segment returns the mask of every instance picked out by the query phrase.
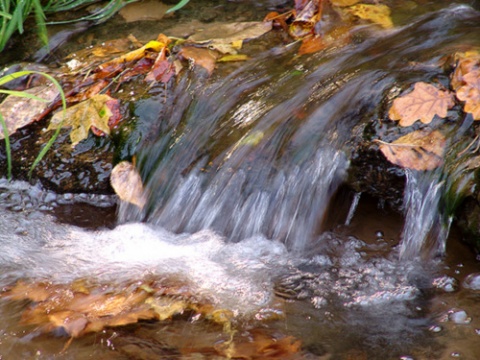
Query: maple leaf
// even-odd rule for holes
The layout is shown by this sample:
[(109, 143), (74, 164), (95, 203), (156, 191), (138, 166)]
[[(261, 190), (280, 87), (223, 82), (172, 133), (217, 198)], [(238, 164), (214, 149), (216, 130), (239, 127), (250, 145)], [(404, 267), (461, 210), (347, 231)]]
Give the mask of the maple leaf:
[(452, 92), (440, 90), (433, 85), (422, 82), (416, 82), (413, 91), (394, 100), (389, 112), (390, 119), (399, 121), (400, 126), (409, 126), (418, 120), (426, 124), (430, 123), (436, 115), (443, 118), (447, 116), (447, 112), (454, 104)]
[(456, 95), (458, 99), (465, 102), (464, 111), (472, 114), (474, 120), (480, 120), (480, 70), (475, 70), (463, 76), (463, 80), (466, 84), (457, 90)]
[(385, 5), (381, 4), (374, 5), (366, 4), (358, 4), (347, 8), (344, 10), (364, 20), (368, 20), (381, 26), (386, 29), (389, 29), (393, 27), (393, 23), (390, 16), (391, 11), (389, 7)]
[(84, 139), (88, 138), (88, 133), (91, 127), (93, 127), (108, 135), (110, 134), (109, 120), (112, 115), (112, 113), (107, 104), (110, 100), (116, 100), (105, 94), (97, 94), (91, 98), (71, 107), (67, 109), (64, 118), (62, 112), (59, 112), (54, 115), (51, 120), (47, 130), (57, 129), (59, 126), (72, 128), (70, 135), (72, 146), (74, 146)]
[(432, 170), (443, 164), (443, 156), (446, 142), (446, 138), (440, 131), (436, 130), (422, 129), (410, 133), (397, 139), (391, 143), (387, 143), (379, 140), (374, 141), (380, 143), (380, 150), (390, 162), (401, 167), (417, 170)]

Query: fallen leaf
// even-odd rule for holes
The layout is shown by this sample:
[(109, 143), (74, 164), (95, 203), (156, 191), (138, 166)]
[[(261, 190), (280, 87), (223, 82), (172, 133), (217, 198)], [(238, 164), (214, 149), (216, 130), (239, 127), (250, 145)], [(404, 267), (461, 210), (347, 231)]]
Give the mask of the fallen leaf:
[(443, 164), (443, 157), (445, 148), (446, 140), (445, 136), (438, 130), (422, 129), (410, 133), (397, 139), (393, 143), (388, 143), (376, 140), (380, 145), (380, 150), (390, 162), (401, 167), (417, 170), (431, 170), (436, 168)]
[(70, 137), (73, 147), (81, 141), (87, 138), (90, 129), (93, 125), (97, 129), (108, 135), (110, 134), (110, 129), (108, 125), (112, 113), (107, 106), (107, 102), (113, 100), (110, 96), (103, 94), (97, 94), (91, 98), (71, 107), (66, 110), (65, 119), (63, 116), (63, 112), (57, 112), (52, 118), (47, 130), (53, 130), (59, 127), (71, 127)]
[(342, 47), (350, 43), (350, 28), (345, 26), (340, 26), (332, 29), (321, 36), (317, 35), (313, 36), (309, 36), (302, 39), (302, 43), (298, 51), (298, 55), (302, 55), (317, 52), (322, 50), (328, 47), (335, 47), (337, 48)]
[(480, 70), (475, 70), (468, 73), (463, 76), (463, 80), (465, 83), (465, 85), (461, 87), (456, 91), (456, 95), (458, 99), (465, 102), (464, 111), (472, 114), (474, 120), (480, 120)]
[(203, 67), (210, 75), (213, 72), (218, 55), (215, 51), (203, 48), (199, 48), (191, 46), (185, 46), (180, 50), (179, 55), (184, 58), (188, 60), (195, 66), (197, 65)]
[(225, 55), (218, 59), (217, 62), (228, 62), (245, 61), (249, 59), (248, 55), (242, 54), (238, 54), (234, 55), (228, 54), (229, 55)]
[(358, 17), (364, 20), (367, 20), (379, 25), (386, 29), (393, 28), (393, 23), (390, 16), (391, 11), (389, 7), (385, 5), (381, 4), (374, 5), (368, 4), (358, 4), (344, 9), (353, 15)]
[(413, 91), (394, 100), (389, 112), (390, 119), (399, 121), (400, 126), (409, 126), (418, 120), (426, 124), (430, 123), (436, 115), (443, 118), (447, 116), (448, 111), (454, 104), (452, 92), (440, 90), (433, 85), (422, 82), (416, 82)]
[[(38, 120), (40, 114), (44, 113), (49, 108), (50, 104), (59, 94), (58, 89), (52, 85), (44, 85), (22, 91), (32, 96), (32, 98), (9, 95), (0, 105), (0, 112), (2, 115), (7, 126), (8, 134), (11, 135), (21, 128)], [(4, 139), (4, 132), (0, 128), (0, 139)], [(37, 100), (34, 97), (42, 98), (44, 101)]]
[(458, 53), (454, 56), (457, 63), (455, 70), (452, 75), (451, 86), (454, 91), (456, 91), (465, 84), (463, 76), (473, 71), (480, 69), (480, 53), (476, 51), (470, 51), (462, 53)]
[(160, 1), (156, 0), (147, 0), (140, 2), (136, 2), (130, 3), (125, 6), (119, 11), (119, 15), (123, 17), (127, 23), (129, 22), (142, 21), (153, 20), (157, 21), (162, 19), (165, 15), (170, 6), (165, 4)]
[(168, 60), (166, 55), (167, 51), (167, 48), (163, 48), (159, 53), (151, 69), (147, 74), (144, 80), (148, 82), (154, 81), (158, 81), (163, 83), (167, 83), (175, 73), (175, 68), (172, 62)]
[(110, 179), (112, 187), (121, 200), (131, 203), (141, 208), (143, 208), (146, 202), (142, 180), (140, 175), (134, 166), (134, 165), (126, 161), (122, 161), (113, 168)]
[(238, 47), (239, 42), (259, 37), (266, 33), (272, 29), (272, 22), (270, 21), (260, 22), (249, 22), (221, 23), (217, 22), (204, 26), (202, 30), (193, 35), (188, 37), (187, 41), (208, 46), (209, 48), (217, 50), (223, 53), (230, 53), (235, 54)]
[(295, 39), (304, 37), (314, 31), (315, 26), (320, 19), (322, 14), (322, 9), (321, 5), (323, 2), (320, 3), (316, 0), (310, 0), (301, 11), (295, 18), (289, 27), (289, 34)]

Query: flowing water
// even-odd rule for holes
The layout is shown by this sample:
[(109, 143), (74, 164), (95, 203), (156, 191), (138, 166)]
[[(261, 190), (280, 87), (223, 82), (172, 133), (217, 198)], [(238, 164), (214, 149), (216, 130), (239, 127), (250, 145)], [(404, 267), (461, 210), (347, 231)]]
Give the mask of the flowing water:
[[(291, 47), (280, 46), (268, 50), (225, 77), (208, 79), (194, 74), (184, 76), (169, 99), (163, 94), (137, 102), (136, 116), (152, 118), (152, 104), (161, 99), (172, 105), (162, 113), (162, 121), (151, 126), (136, 154), (149, 200), (144, 212), (125, 204), (120, 204), (118, 226), (108, 220), (115, 200), (109, 196), (58, 195), (29, 184), (0, 182), (1, 287), (6, 287), (20, 279), (65, 283), (92, 277), (101, 283), (121, 284), (153, 277), (181, 279), (194, 294), (219, 308), (232, 310), (239, 336), (249, 337), (260, 329), (276, 336), (291, 335), (302, 341), (302, 349), (292, 359), (479, 359), (480, 324), (478, 262), (458, 244), (457, 234), (451, 235), (452, 249), (446, 248), (451, 223), (447, 214), (439, 209), (446, 182), (439, 173), (407, 173), (403, 218), (380, 207), (369, 196), (352, 196), (343, 186), (348, 174), (351, 140), (373, 123), (381, 129), (384, 109), (379, 106), (403, 84), (445, 76), (436, 63), (444, 55), (471, 45), (479, 45), (480, 14), (469, 6), (457, 5), (420, 16), (411, 24), (385, 32), (361, 27), (356, 34), (355, 43), (340, 50), (334, 49), (298, 59)], [(62, 352), (66, 337), (43, 333), (19, 322), (24, 304), (1, 300), (0, 355), (6, 359), (111, 359), (146, 358), (221, 359), (210, 350), (230, 336), (204, 319), (181, 317), (169, 322), (141, 323), (76, 339)], [(132, 354), (126, 344), (147, 343), (150, 352)], [(173, 347), (180, 350), (173, 355), (164, 352)]]

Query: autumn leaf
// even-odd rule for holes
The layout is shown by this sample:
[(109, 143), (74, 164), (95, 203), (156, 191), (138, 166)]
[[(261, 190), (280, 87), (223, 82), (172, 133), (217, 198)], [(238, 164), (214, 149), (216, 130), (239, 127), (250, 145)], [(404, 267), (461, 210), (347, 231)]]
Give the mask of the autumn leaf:
[(184, 46), (179, 53), (180, 56), (190, 61), (194, 66), (197, 65), (202, 67), (207, 70), (208, 74), (212, 74), (213, 70), (214, 70), (216, 61), (219, 56), (217, 52), (207, 49), (203, 48), (199, 48), (191, 46)]
[(131, 203), (141, 208), (143, 208), (146, 202), (146, 198), (144, 192), (142, 180), (134, 165), (126, 161), (122, 161), (113, 168), (110, 179), (112, 187), (121, 200)]
[(456, 95), (458, 99), (465, 102), (464, 111), (473, 115), (474, 120), (480, 120), (480, 70), (475, 70), (463, 76), (463, 78), (465, 85), (461, 87), (457, 90)]
[(391, 11), (389, 7), (385, 5), (381, 4), (374, 5), (366, 4), (358, 4), (344, 9), (353, 15), (358, 17), (364, 20), (367, 20), (379, 25), (386, 29), (389, 29), (393, 27), (393, 23), (390, 16)]
[(454, 91), (457, 91), (461, 87), (466, 84), (463, 78), (465, 75), (473, 71), (480, 69), (480, 53), (476, 51), (467, 51), (469, 52), (455, 54), (455, 59), (457, 63), (455, 70), (452, 75), (451, 86)]
[(165, 15), (170, 6), (165, 4), (160, 1), (156, 0), (146, 0), (139, 2), (130, 2), (119, 11), (119, 15), (123, 17), (128, 24), (130, 22), (151, 20), (156, 21), (161, 20)]
[(260, 37), (272, 29), (272, 21), (267, 21), (263, 22), (253, 21), (255, 22), (214, 23), (207, 25), (200, 31), (188, 38), (186, 41), (208, 46), (208, 48), (217, 50), (222, 53), (228, 53), (235, 54), (244, 40)]
[(295, 18), (289, 28), (289, 33), (294, 39), (301, 38), (313, 32), (316, 24), (320, 20), (322, 13), (322, 6), (323, 2), (319, 2), (316, 0), (310, 0), (301, 11)]
[[(59, 95), (59, 91), (55, 86), (47, 85), (43, 85), (22, 91), (25, 94), (13, 95), (9, 95), (0, 105), (0, 113), (3, 117), (8, 129), (8, 134), (11, 135), (21, 128), (38, 120), (41, 114), (43, 114), (49, 107), (51, 102)], [(4, 135), (3, 131), (0, 131), (0, 139), (4, 139)]]
[(350, 41), (350, 35), (349, 28), (345, 26), (340, 26), (332, 29), (321, 36), (317, 35), (313, 36), (309, 36), (302, 39), (302, 43), (298, 51), (298, 55), (302, 55), (317, 52), (322, 50), (330, 46), (341, 47), (347, 45)]
[(112, 115), (112, 113), (107, 104), (110, 100), (116, 100), (105, 94), (97, 94), (91, 98), (71, 107), (66, 110), (65, 118), (63, 117), (63, 113), (59, 112), (54, 115), (51, 120), (47, 130), (57, 129), (59, 127), (71, 127), (70, 139), (73, 147), (81, 141), (87, 138), (90, 128), (94, 127), (99, 130), (108, 135), (110, 134), (109, 120)]
[(440, 90), (434, 86), (423, 82), (416, 82), (413, 91), (394, 100), (389, 112), (390, 119), (399, 121), (400, 126), (409, 126), (418, 120), (426, 124), (430, 123), (436, 114), (440, 117), (446, 117), (448, 111), (454, 104), (453, 95), (448, 91), (444, 91)]
[(390, 162), (401, 167), (416, 170), (431, 170), (436, 168), (443, 164), (443, 158), (446, 142), (446, 138), (440, 131), (436, 130), (422, 129), (410, 133), (397, 139), (391, 143), (387, 143), (379, 140), (374, 140), (380, 144), (380, 150)]

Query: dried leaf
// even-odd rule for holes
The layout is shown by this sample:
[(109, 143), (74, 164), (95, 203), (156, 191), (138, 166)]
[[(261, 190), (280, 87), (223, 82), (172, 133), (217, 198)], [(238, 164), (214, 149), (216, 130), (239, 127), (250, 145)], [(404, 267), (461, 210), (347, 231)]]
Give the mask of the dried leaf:
[(234, 55), (228, 54), (230, 55), (225, 55), (218, 59), (217, 62), (228, 62), (245, 61), (249, 59), (248, 55), (242, 54), (238, 54)]
[(193, 65), (197, 65), (202, 67), (207, 70), (210, 75), (213, 72), (218, 55), (216, 52), (208, 49), (194, 47), (192, 46), (184, 46), (179, 53), (179, 55), (186, 59), (188, 59)]
[(468, 73), (463, 76), (463, 80), (465, 83), (465, 85), (459, 88), (456, 93), (457, 98), (462, 101), (465, 101), (464, 111), (473, 115), (474, 120), (480, 120), (480, 70), (475, 70)]
[(172, 77), (175, 73), (175, 68), (172, 62), (168, 61), (166, 56), (167, 48), (163, 48), (159, 53), (149, 73), (145, 76), (145, 81), (149, 82), (152, 81), (158, 81), (163, 83), (167, 83)]
[(393, 23), (390, 16), (391, 11), (389, 7), (385, 5), (381, 4), (374, 5), (366, 4), (358, 4), (345, 9), (348, 12), (364, 20), (368, 20), (381, 26), (386, 29), (393, 28)]
[(394, 100), (392, 106), (389, 111), (389, 117), (393, 120), (399, 120), (400, 126), (409, 126), (418, 120), (426, 124), (430, 123), (436, 114), (442, 118), (447, 116), (448, 111), (454, 104), (453, 95), (448, 91), (444, 91), (440, 90), (434, 86), (423, 82), (416, 82), (413, 91)]
[(92, 126), (108, 135), (110, 134), (110, 129), (108, 125), (112, 113), (106, 103), (114, 99), (107, 95), (101, 94), (97, 94), (91, 98), (67, 109), (65, 119), (63, 117), (63, 113), (61, 112), (56, 113), (52, 118), (49, 125), (48, 130), (56, 129), (60, 126), (65, 127), (71, 127), (70, 139), (73, 147), (77, 144), (88, 137), (88, 132)]
[(218, 22), (207, 25), (199, 32), (191, 36), (187, 40), (190, 42), (194, 42), (198, 44), (208, 45), (209, 48), (217, 50), (223, 53), (230, 53), (235, 54), (238, 47), (239, 42), (259, 37), (271, 30), (272, 26), (272, 22), (268, 21), (263, 22), (247, 22), (225, 23), (220, 23)]
[[(48, 85), (44, 85), (29, 89), (23, 91), (32, 97), (32, 98), (9, 95), (0, 105), (0, 111), (6, 123), (9, 135), (11, 135), (21, 128), (38, 120), (40, 114), (43, 114), (49, 107), (51, 102), (59, 95), (59, 90), (54, 86)], [(0, 139), (4, 139), (4, 133), (0, 130)], [(38, 97), (44, 99), (45, 101), (36, 100), (34, 97)]]
[(131, 203), (141, 208), (143, 208), (146, 202), (146, 198), (144, 192), (142, 180), (136, 168), (130, 162), (124, 161), (118, 164), (113, 168), (110, 179), (112, 187), (121, 200)]
[(443, 164), (443, 158), (446, 140), (443, 134), (437, 130), (424, 129), (415, 131), (403, 136), (391, 143), (382, 142), (377, 140), (380, 144), (380, 150), (390, 162), (401, 167), (417, 170), (432, 170)]
[(466, 84), (463, 78), (463, 76), (473, 71), (480, 69), (480, 54), (476, 51), (469, 51), (464, 53), (457, 53), (455, 56), (457, 63), (455, 70), (452, 76), (451, 86), (454, 91), (457, 91), (461, 87)]
[(162, 19), (165, 15), (170, 6), (165, 4), (160, 1), (156, 0), (144, 0), (146, 1), (139, 2), (129, 3), (125, 6), (119, 11), (119, 15), (123, 17), (127, 23), (129, 22), (142, 21), (153, 20), (157, 21)]
[(289, 34), (294, 38), (301, 38), (313, 32), (316, 24), (321, 18), (322, 10), (320, 6), (319, 7), (319, 2), (315, 0), (310, 0), (305, 6), (302, 10), (295, 18), (289, 28)]

